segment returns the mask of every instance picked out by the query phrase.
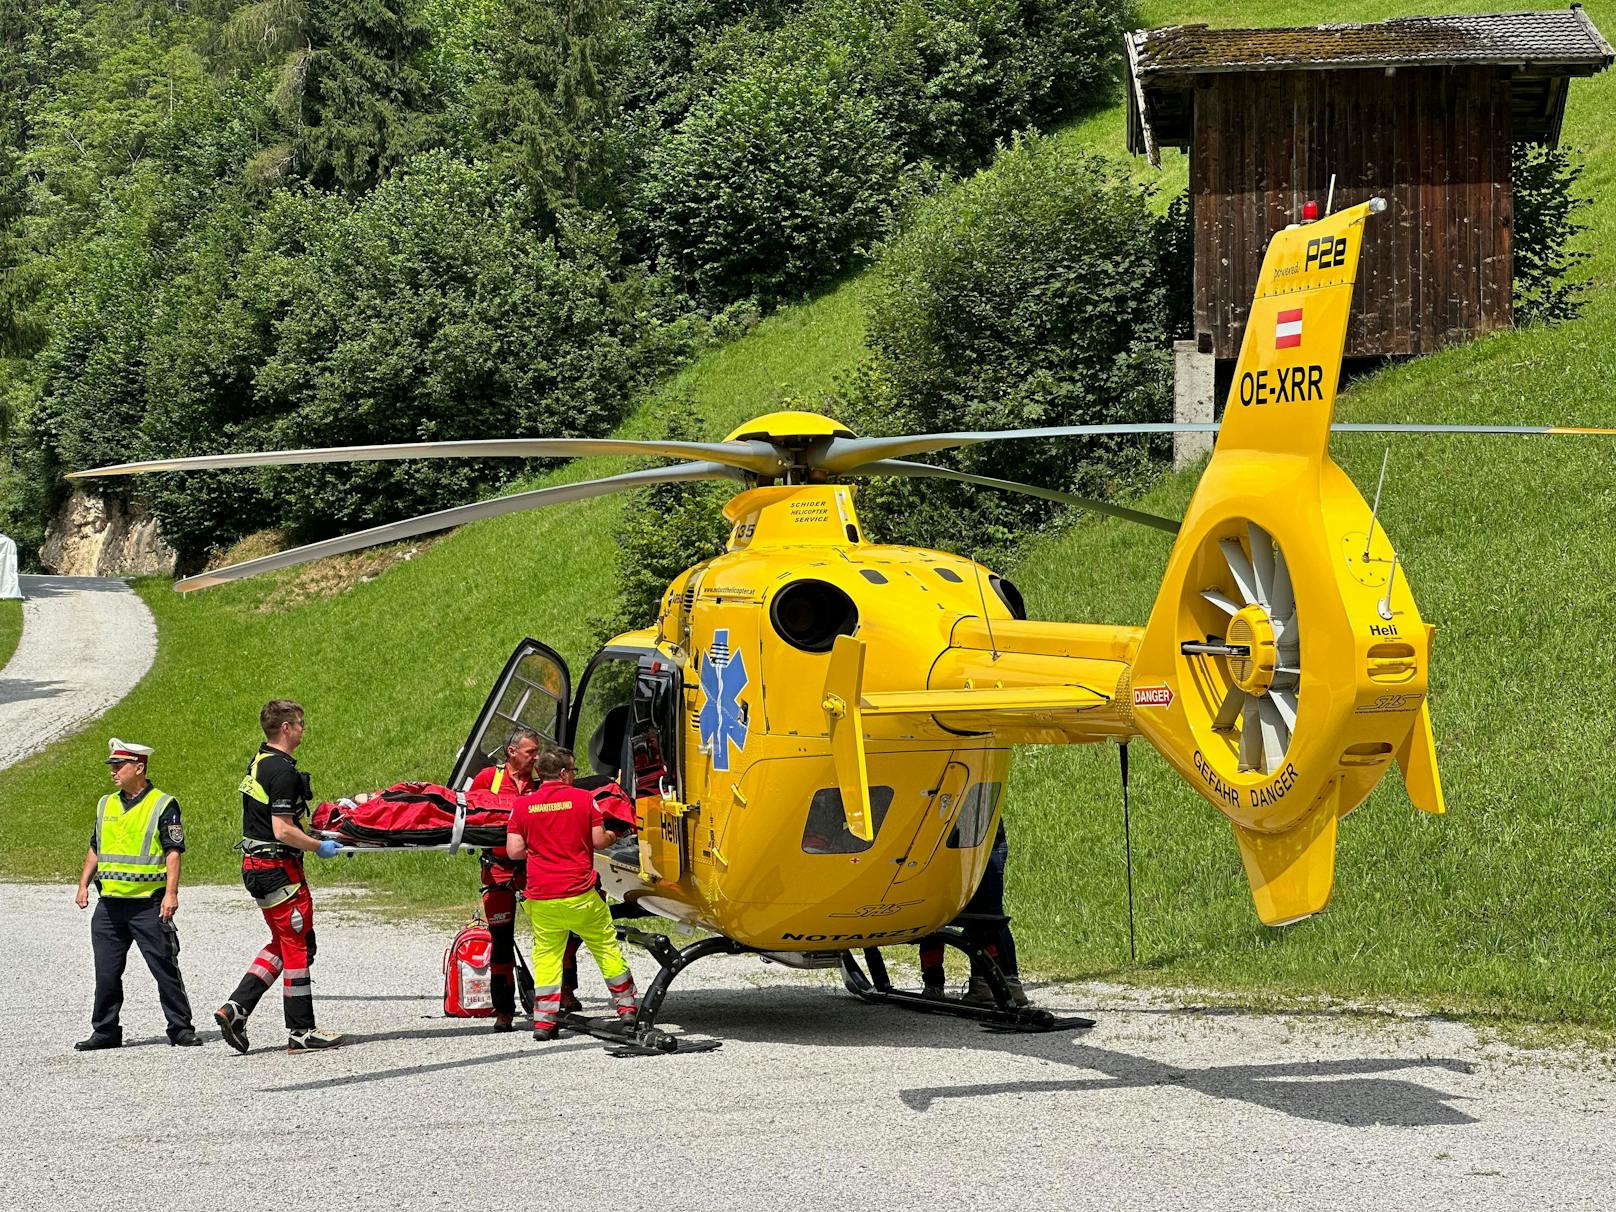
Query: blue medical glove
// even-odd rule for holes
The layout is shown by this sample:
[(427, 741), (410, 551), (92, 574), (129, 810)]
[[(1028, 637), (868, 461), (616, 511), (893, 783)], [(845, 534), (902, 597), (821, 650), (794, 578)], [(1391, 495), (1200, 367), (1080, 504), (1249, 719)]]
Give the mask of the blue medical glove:
[(320, 842), (315, 852), (321, 859), (327, 859), (335, 856), (338, 852), (340, 843), (332, 839), (325, 839)]

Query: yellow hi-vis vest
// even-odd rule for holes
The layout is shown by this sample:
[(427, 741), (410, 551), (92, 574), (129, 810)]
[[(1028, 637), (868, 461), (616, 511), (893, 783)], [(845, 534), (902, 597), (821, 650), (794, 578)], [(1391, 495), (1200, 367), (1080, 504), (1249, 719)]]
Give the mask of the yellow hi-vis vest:
[(239, 792), (266, 806), (269, 802), (269, 796), (267, 791), (257, 779), (257, 773), (260, 763), (270, 754), (259, 752), (254, 758), (246, 775), (238, 787)]
[(104, 795), (99, 802), (96, 830), (97, 875), (102, 897), (149, 897), (166, 879), (166, 864), (158, 833), (158, 821), (174, 798), (152, 786), (136, 803), (125, 810), (117, 793)]

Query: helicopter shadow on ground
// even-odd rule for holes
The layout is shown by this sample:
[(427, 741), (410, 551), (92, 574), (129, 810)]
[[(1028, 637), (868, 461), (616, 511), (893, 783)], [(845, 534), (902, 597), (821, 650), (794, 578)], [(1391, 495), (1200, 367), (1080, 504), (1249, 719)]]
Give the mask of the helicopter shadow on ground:
[(664, 1017), (692, 1032), (738, 1042), (829, 1047), (894, 1047), (1005, 1053), (1039, 1059), (1099, 1074), (1054, 1080), (967, 1083), (901, 1090), (898, 1097), (912, 1110), (924, 1113), (947, 1101), (1008, 1094), (1077, 1094), (1153, 1088), (1179, 1088), (1212, 1098), (1242, 1102), (1296, 1118), (1347, 1127), (1396, 1126), (1408, 1127), (1459, 1126), (1478, 1121), (1453, 1104), (1466, 1098), (1392, 1074), (1416, 1069), (1468, 1075), (1473, 1067), (1459, 1058), (1386, 1057), (1193, 1067), (1086, 1043), (1084, 1033), (999, 1034), (948, 1016), (919, 1014), (895, 1007), (869, 1005), (825, 987), (783, 986), (742, 990), (702, 989), (671, 993)]

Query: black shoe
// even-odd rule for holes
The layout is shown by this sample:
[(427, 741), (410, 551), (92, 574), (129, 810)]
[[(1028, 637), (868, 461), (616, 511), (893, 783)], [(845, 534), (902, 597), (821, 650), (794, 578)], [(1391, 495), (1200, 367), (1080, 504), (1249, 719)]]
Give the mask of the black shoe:
[(90, 1051), (121, 1047), (121, 1037), (92, 1034), (91, 1036), (74, 1044), (74, 1050), (79, 1051)]
[(563, 1012), (574, 1013), (582, 1011), (582, 1005), (575, 993), (574, 988), (564, 986), (560, 995), (560, 1007)]
[(535, 1041), (542, 1042), (552, 1041), (558, 1037), (559, 1029), (555, 1024), (543, 1027), (537, 1027), (533, 1029), (532, 1036)]
[(239, 1053), (245, 1054), (249, 1047), (246, 1029), (248, 1015), (234, 1000), (225, 1002), (214, 1014), (214, 1018), (226, 1043)]
[(346, 1037), (338, 1033), (312, 1028), (289, 1032), (287, 1051), (294, 1054), (334, 1049), (346, 1042)]
[(193, 1030), (188, 1030), (170, 1038), (170, 1046), (183, 1047), (194, 1047), (201, 1046), (203, 1042)]
[(505, 1016), (496, 1016), (491, 1029), (496, 1033), (511, 1033), (514, 1029), (514, 1025), (511, 1017)]

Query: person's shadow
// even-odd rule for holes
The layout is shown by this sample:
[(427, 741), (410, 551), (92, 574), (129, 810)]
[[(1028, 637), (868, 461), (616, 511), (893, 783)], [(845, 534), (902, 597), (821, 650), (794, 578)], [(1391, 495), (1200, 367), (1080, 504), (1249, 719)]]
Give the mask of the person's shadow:
[(0, 705), (24, 702), (36, 699), (49, 699), (74, 688), (68, 682), (50, 681), (13, 677), (0, 677)]

